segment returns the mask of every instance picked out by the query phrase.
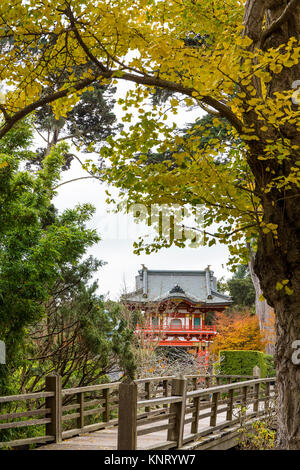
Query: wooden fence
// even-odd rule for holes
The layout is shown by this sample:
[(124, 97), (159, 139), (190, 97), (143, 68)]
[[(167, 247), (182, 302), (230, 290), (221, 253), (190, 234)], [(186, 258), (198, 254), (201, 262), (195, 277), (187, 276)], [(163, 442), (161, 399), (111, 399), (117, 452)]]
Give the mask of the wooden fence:
[[(113, 426), (119, 425), (118, 436), (118, 449), (136, 449), (137, 436), (163, 429), (168, 429), (168, 444), (175, 447), (182, 444), (182, 429), (183, 423), (191, 422), (193, 435), (197, 434), (198, 415), (203, 406), (210, 407), (212, 424), (220, 403), (218, 394), (237, 389), (242, 381), (254, 377), (244, 376), (220, 376), (190, 375), (181, 380), (173, 376), (155, 377), (140, 379), (132, 383), (118, 382), (73, 388), (62, 389), (60, 375), (49, 375), (45, 382), (45, 391), (27, 394), (0, 397), (0, 430), (15, 430), (35, 426), (34, 437), (17, 438), (0, 442), (0, 447), (13, 448), (30, 444), (54, 442), (58, 443), (67, 438)], [(268, 384), (272, 379), (261, 379), (259, 383)], [(192, 417), (185, 417), (187, 413), (192, 413)], [(148, 429), (148, 423), (153, 427)]]
[[(149, 435), (163, 431), (167, 431), (166, 440), (158, 445), (149, 446), (149, 449), (168, 449), (172, 448), (181, 449), (183, 445), (217, 431), (239, 423), (242, 415), (246, 415), (248, 419), (264, 415), (269, 411), (270, 402), (275, 395), (275, 388), (270, 386), (274, 384), (275, 378), (254, 379), (214, 386), (208, 388), (189, 390), (187, 377), (173, 378), (170, 396), (157, 397), (144, 400), (138, 400), (137, 383), (121, 383), (119, 390), (119, 402), (120, 416), (118, 432), (118, 450), (134, 450), (138, 448), (137, 444), (138, 436)], [(188, 434), (185, 430), (189, 424), (190, 428)], [(218, 417), (222, 418), (218, 423)], [(126, 407), (126, 403), (131, 405)]]

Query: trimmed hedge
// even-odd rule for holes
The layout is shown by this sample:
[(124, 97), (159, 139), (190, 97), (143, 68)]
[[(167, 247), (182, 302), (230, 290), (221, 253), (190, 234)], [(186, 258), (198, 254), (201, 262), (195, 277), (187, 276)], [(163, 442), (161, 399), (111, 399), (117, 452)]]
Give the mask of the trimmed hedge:
[(273, 357), (264, 353), (260, 351), (244, 350), (223, 350), (219, 352), (220, 361), (219, 370), (221, 375), (253, 375), (253, 368), (257, 365), (260, 369), (262, 378), (275, 375), (274, 365), (273, 361)]

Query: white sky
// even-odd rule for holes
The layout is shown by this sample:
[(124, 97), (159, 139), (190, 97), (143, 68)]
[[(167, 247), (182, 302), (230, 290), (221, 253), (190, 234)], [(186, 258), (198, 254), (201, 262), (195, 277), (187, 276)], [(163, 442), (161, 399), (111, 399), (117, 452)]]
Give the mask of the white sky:
[[(133, 254), (133, 243), (138, 237), (145, 233), (144, 226), (133, 224), (131, 215), (109, 213), (106, 203), (105, 185), (96, 180), (88, 179), (66, 184), (58, 188), (54, 203), (59, 210), (73, 207), (77, 204), (88, 202), (93, 204), (96, 208), (96, 212), (90, 225), (97, 230), (102, 239), (97, 245), (88, 250), (88, 254), (92, 254), (98, 258), (108, 262), (105, 266), (99, 269), (98, 275), (99, 283), (99, 294), (103, 294), (114, 300), (118, 299), (125, 287), (128, 292), (135, 289), (135, 276), (143, 263), (150, 269), (169, 269), (200, 270), (206, 268), (209, 263), (217, 278), (223, 276), (227, 277), (231, 275), (225, 266), (228, 259), (228, 249), (223, 245), (216, 244), (211, 247), (181, 248), (173, 247), (161, 250), (157, 253), (147, 255), (143, 253), (140, 256)], [(169, 122), (174, 120), (180, 128), (187, 122), (193, 122), (200, 112), (180, 110), (178, 115), (172, 117)], [(78, 162), (74, 160), (70, 172), (64, 172), (62, 182), (86, 175)], [(128, 86), (123, 83), (118, 88), (118, 97), (125, 95)], [(115, 111), (118, 118), (124, 113), (117, 104)], [(86, 156), (80, 155), (83, 160)]]

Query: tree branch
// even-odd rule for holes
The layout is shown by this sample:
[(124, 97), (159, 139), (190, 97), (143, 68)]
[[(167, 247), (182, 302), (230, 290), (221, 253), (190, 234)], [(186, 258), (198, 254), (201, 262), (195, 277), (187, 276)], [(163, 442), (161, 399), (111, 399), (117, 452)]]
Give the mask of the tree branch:
[[(121, 77), (115, 77), (136, 83), (164, 88), (196, 98), (200, 106), (203, 107), (203, 103), (211, 107), (223, 116), (228, 119), (238, 132), (241, 132), (243, 127), (242, 123), (232, 111), (224, 104), (209, 96), (205, 96), (198, 99), (195, 95), (196, 89), (184, 87), (178, 84), (157, 78), (147, 74), (143, 74), (142, 76), (135, 74), (142, 72), (136, 71), (132, 73), (124, 73)], [(92, 53), (83, 40), (75, 24), (75, 19), (70, 6), (66, 12), (77, 40), (80, 45), (87, 56), (97, 67), (104, 78), (112, 78), (114, 72), (107, 69), (104, 66)], [(120, 62), (110, 55), (111, 60), (120, 64)], [(214, 114), (214, 111), (206, 111)], [(122, 67), (126, 67), (124, 63)]]
[(75, 178), (61, 183), (56, 186), (53, 188), (51, 189), (55, 190), (59, 187), (66, 184), (80, 180), (94, 178), (92, 179), (97, 179), (101, 181), (100, 178), (95, 175), (96, 176), (88, 176)]
[(75, 84), (66, 89), (62, 89), (49, 95), (43, 97), (34, 102), (20, 110), (10, 117), (8, 121), (4, 124), (0, 130), (0, 139), (19, 121), (37, 109), (48, 104), (65, 97), (72, 93), (72, 92), (81, 90), (87, 87), (93, 83), (101, 77), (96, 75), (95, 77), (87, 78), (81, 80)]

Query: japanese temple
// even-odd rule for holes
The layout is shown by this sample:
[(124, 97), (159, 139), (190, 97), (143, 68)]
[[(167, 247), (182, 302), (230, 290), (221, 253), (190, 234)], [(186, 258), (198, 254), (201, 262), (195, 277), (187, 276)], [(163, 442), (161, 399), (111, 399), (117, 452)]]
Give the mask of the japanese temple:
[(143, 316), (143, 320), (137, 325), (136, 334), (141, 335), (143, 339), (155, 342), (160, 346), (184, 347), (190, 352), (200, 356), (208, 354), (208, 348), (217, 333), (215, 325), (206, 325), (206, 318), (210, 312), (223, 312), (231, 303), (231, 298), (217, 291), (217, 280), (209, 266), (203, 271), (190, 271), (150, 270), (143, 266), (136, 277), (136, 291), (124, 295), (123, 299), (130, 310), (139, 310)]

